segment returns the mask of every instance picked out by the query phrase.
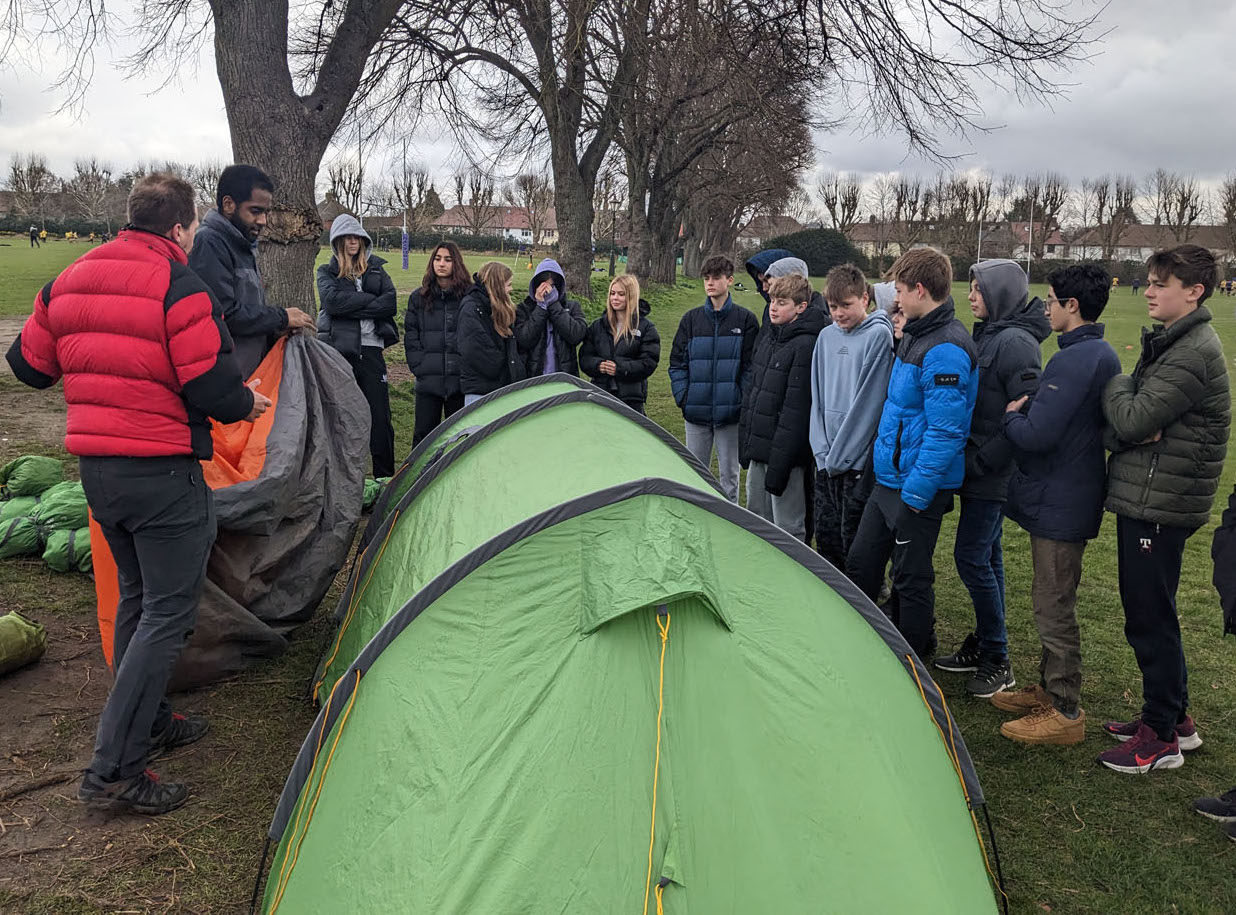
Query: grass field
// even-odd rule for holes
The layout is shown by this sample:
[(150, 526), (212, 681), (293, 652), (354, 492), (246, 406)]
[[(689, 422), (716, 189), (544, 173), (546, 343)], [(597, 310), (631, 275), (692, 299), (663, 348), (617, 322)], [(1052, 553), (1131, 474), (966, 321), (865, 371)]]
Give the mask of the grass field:
[[(1209, 555), (1210, 527), (1190, 540), (1180, 590), (1180, 613), (1190, 671), (1193, 711), (1206, 744), (1180, 770), (1134, 779), (1098, 767), (1093, 757), (1109, 743), (1097, 730), (1102, 719), (1134, 716), (1140, 708), (1140, 680), (1124, 637), (1117, 585), (1114, 522), (1109, 516), (1100, 537), (1088, 548), (1079, 604), (1086, 667), (1082, 702), (1088, 716), (1087, 742), (1078, 748), (1024, 748), (999, 737), (1000, 712), (963, 694), (961, 678), (942, 673), (938, 680), (963, 730), (990, 804), (1013, 913), (1228, 913), (1236, 911), (1236, 846), (1189, 809), (1192, 797), (1224, 791), (1236, 782), (1236, 641), (1223, 642)], [(98, 847), (78, 858), (20, 858), (0, 868), (0, 911), (112, 912), (122, 900), (130, 911), (243, 911), (272, 806), (313, 711), (298, 693), (329, 630), (322, 612), (284, 658), (186, 700), (216, 717), (215, 749), (169, 763), (168, 772), (192, 780), (198, 799), (183, 811), (148, 823), (134, 832), (159, 851), (117, 859)], [(48, 574), (39, 563), (0, 562), (0, 612), (13, 608), (89, 631), (92, 595), (88, 579)], [(1010, 649), (1019, 684), (1033, 681), (1039, 646), (1029, 609), (1030, 564), (1027, 537), (1010, 522), (1004, 531)], [(30, 253), (23, 238), (6, 248), (0, 238), (0, 316), (26, 314), (35, 291), (85, 246), (60, 242)], [(950, 649), (973, 625), (972, 609), (951, 563), (956, 511), (946, 519), (937, 556), (940, 645)], [(1106, 316), (1107, 334), (1127, 370), (1134, 364), (1145, 302), (1123, 288), (1114, 294)], [(647, 290), (664, 343), (663, 365), (679, 317), (704, 297), (698, 282), (684, 281), (676, 287)], [(88, 691), (80, 706), (84, 721), (59, 727), (51, 753), (83, 758), (98, 697)], [(682, 420), (671, 399), (663, 368), (651, 379), (648, 415), (679, 436)], [(399, 453), (407, 453), (412, 435), (412, 382), (403, 380), (391, 392)], [(1219, 297), (1210, 304), (1229, 355), (1236, 355), (1235, 299)], [(11, 458), (28, 446), (17, 419), (1, 425), (0, 460)], [(396, 252), (391, 273), (404, 296), (418, 283), (426, 257), (415, 252), (409, 272), (399, 271)], [(46, 802), (49, 816), (77, 825), (81, 815), (66, 797)], [(1236, 464), (1228, 461), (1212, 527), (1232, 487)], [(751, 290), (734, 293), (735, 300), (758, 311), (763, 301)], [(956, 284), (960, 318), (969, 323), (962, 284)], [(0, 376), (0, 394), (16, 395), (16, 381)], [(76, 841), (90, 848), (89, 825), (75, 829)], [(19, 827), (0, 799), (0, 824)], [(0, 679), (0, 708), (16, 701)], [(516, 289), (527, 283), (526, 261), (516, 275)], [(1044, 345), (1045, 360), (1057, 350), (1054, 337)], [(847, 735), (838, 734), (838, 753), (847, 751)], [(403, 352), (392, 347), (387, 360), (398, 363)], [(828, 779), (828, 760), (820, 760), (820, 778)], [(469, 257), (473, 270), (485, 258)], [(873, 724), (856, 720), (856, 731)]]

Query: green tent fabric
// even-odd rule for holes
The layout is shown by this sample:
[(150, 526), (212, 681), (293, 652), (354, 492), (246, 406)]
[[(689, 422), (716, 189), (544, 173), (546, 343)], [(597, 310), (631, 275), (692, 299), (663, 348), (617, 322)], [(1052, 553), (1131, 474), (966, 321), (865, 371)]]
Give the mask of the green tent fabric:
[(31, 496), (27, 497), (18, 497), (5, 501), (0, 501), (0, 523), (14, 519), (27, 516), (39, 503), (39, 496)]
[(36, 523), (28, 517), (22, 516), (0, 523), (0, 559), (39, 554), (42, 548), (42, 541)]
[(486, 419), (450, 450), (439, 432), (432, 454), (385, 516), (349, 584), (343, 638), (336, 639), (320, 670), (327, 698), (290, 774), (269, 832), (276, 847), (264, 894), (264, 912), (467, 912), (653, 911), (658, 884), (665, 912), (993, 912), (995, 903), (971, 809), (984, 800), (962, 739), (925, 668), (878, 609), (803, 543), (720, 497), (703, 468), (663, 430), (600, 392), (580, 388), (507, 406), (503, 391), (490, 396)]
[(92, 558), (89, 526), (74, 530), (54, 530), (47, 538), (43, 556), (44, 561), (55, 571), (62, 572), (78, 571), (88, 574), (92, 569)]
[(81, 482), (71, 481), (57, 484), (44, 492), (38, 505), (28, 515), (35, 522), (44, 540), (57, 530), (75, 530), (89, 525), (89, 510)]
[(38, 495), (64, 479), (64, 471), (62, 463), (58, 460), (44, 456), (31, 455), (17, 458), (0, 469), (0, 494), (12, 497)]
[(35, 662), (43, 655), (46, 649), (47, 635), (44, 627), (14, 611), (0, 617), (0, 676)]

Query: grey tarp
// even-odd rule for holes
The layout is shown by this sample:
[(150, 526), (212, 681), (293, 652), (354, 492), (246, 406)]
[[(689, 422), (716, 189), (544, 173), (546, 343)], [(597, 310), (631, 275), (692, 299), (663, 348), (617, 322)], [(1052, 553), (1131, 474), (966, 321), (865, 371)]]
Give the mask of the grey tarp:
[[(172, 689), (190, 688), (231, 676), (256, 660), (278, 656), (287, 646), (285, 634), (310, 618), (346, 560), (360, 518), (369, 441), (369, 409), (345, 360), (333, 349), (311, 337), (296, 335), (270, 353), (251, 378), (263, 378), (263, 393), (282, 358), (282, 371), (259, 472), (243, 472), (239, 481), (219, 486), (207, 466), (207, 479), (214, 488), (218, 535), (208, 563), (208, 578), (196, 625), (173, 676)], [(224, 429), (215, 428), (217, 452)], [(253, 468), (250, 454), (239, 465)], [(110, 626), (103, 625), (105, 642), (110, 640)], [(215, 462), (226, 461), (229, 455), (217, 453)], [(100, 587), (100, 620), (104, 611)], [(101, 565), (95, 556), (96, 577)]]

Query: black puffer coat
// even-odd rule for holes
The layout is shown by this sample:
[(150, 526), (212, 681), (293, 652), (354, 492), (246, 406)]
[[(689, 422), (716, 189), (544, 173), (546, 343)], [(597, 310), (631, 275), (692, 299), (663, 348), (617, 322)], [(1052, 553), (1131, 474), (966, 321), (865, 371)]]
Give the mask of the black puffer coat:
[[(603, 315), (590, 325), (580, 348), (579, 357), (580, 369), (589, 376), (592, 383), (631, 406), (642, 406), (647, 398), (647, 379), (656, 371), (660, 355), (660, 338), (656, 327), (647, 317), (650, 311), (648, 303), (641, 298), (639, 302), (640, 320), (635, 334), (632, 338), (615, 342), (607, 314)], [(613, 376), (600, 372), (599, 367), (602, 361), (614, 361), (618, 373)]]
[(420, 289), (413, 291), (409, 297), (405, 321), (405, 350), (408, 367), (415, 377), (418, 390), (442, 398), (458, 395), (461, 391), (460, 382), (460, 363), (457, 336), (461, 303), (461, 293), (455, 289), (435, 289), (428, 301)]
[(744, 388), (739, 434), (739, 458), (743, 468), (755, 461), (767, 464), (765, 489), (773, 495), (782, 495), (794, 468), (806, 465), (812, 458), (809, 437), (811, 402), (811, 363), (817, 337), (826, 324), (817, 309), (807, 308), (798, 319), (787, 325), (771, 325), (771, 331), (758, 339), (753, 359), (750, 381)]
[(361, 277), (362, 290), (357, 290), (354, 280), (340, 277), (337, 257), (332, 256), (330, 262), (319, 267), (316, 276), (321, 308), (317, 323), (319, 338), (347, 357), (356, 358), (361, 354), (361, 319), (373, 320), (376, 334), (381, 338), (385, 348), (398, 342), (399, 337), (394, 318), (397, 311), (396, 291), (393, 282), (383, 267), (385, 259), (369, 253), (367, 270)]
[(460, 389), (463, 394), (487, 394), (525, 378), (523, 358), (517, 347), (515, 332), (504, 338), (494, 329), (492, 317), (492, 304), (486, 288), (478, 281), (465, 296), (460, 306), (457, 340), (460, 359)]

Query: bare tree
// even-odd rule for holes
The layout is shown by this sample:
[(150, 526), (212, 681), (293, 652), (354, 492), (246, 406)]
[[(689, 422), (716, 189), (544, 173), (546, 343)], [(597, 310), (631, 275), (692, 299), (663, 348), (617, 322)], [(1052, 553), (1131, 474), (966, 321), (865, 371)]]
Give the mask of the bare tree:
[(899, 174), (892, 186), (894, 221), (893, 240), (898, 244), (899, 254), (903, 254), (916, 244), (924, 233), (926, 212), (930, 203), (930, 196), (925, 194), (921, 179)]
[(1177, 244), (1187, 243), (1206, 206), (1206, 193), (1193, 176), (1177, 176), (1172, 188), (1172, 193), (1168, 199), (1165, 214), (1167, 223)]
[(1223, 226), (1227, 234), (1229, 250), (1236, 251), (1236, 173), (1228, 173), (1220, 183), (1217, 194), (1217, 209), (1221, 217)]
[(888, 248), (892, 239), (894, 222), (896, 218), (895, 201), (895, 187), (896, 177), (888, 173), (883, 173), (875, 176), (868, 184), (865, 195), (871, 222), (874, 228), (873, 249), (876, 257), (883, 259), (888, 253)]
[(848, 236), (857, 224), (862, 196), (862, 185), (857, 175), (850, 173), (826, 172), (816, 184), (815, 192), (828, 215), (833, 228)]
[(58, 183), (45, 158), (42, 154), (30, 152), (24, 154), (16, 153), (11, 157), (9, 172), (6, 183), (7, 187), (14, 194), (14, 208), (17, 213), (24, 216), (36, 217), (41, 221), (45, 219), (45, 210), (48, 199), (55, 191)]
[(1102, 248), (1102, 260), (1110, 261), (1121, 238), (1128, 226), (1136, 222), (1135, 207), (1138, 187), (1134, 177), (1123, 175), (1105, 175), (1091, 181), (1090, 188), (1094, 203), (1094, 214), (1097, 225), (1096, 231)]
[(65, 183), (65, 189), (77, 212), (84, 220), (94, 223), (104, 222), (111, 232), (111, 222), (108, 216), (108, 202), (113, 190), (114, 184), (110, 165), (100, 162), (95, 156), (87, 159), (79, 159), (74, 162), (74, 177)]
[(549, 213), (553, 203), (553, 191), (547, 175), (533, 172), (526, 172), (519, 175), (509, 184), (504, 193), (506, 199), (509, 204), (524, 210), (532, 237), (532, 244), (537, 245), (543, 244)]
[(194, 189), (196, 202), (199, 210), (208, 210), (217, 206), (218, 184), (225, 164), (218, 160), (208, 160), (189, 167), (189, 180)]
[(1047, 172), (1036, 179), (1038, 194), (1036, 219), (1041, 220), (1042, 225), (1035, 233), (1032, 241), (1033, 257), (1040, 260), (1043, 256), (1048, 239), (1059, 227), (1059, 219), (1069, 199), (1071, 189), (1068, 179), (1056, 172)]
[(476, 165), (452, 176), (456, 199), (469, 233), (475, 236), (490, 234), (501, 234), (501, 205), (494, 179)]
[(403, 156), (384, 180), (382, 197), (385, 208), (403, 217), (410, 232), (416, 234), (426, 231), (442, 211), (433, 212), (430, 195), (433, 185), (427, 169), (421, 164), (408, 159), (405, 150)]
[(327, 170), (330, 191), (344, 208), (357, 216), (361, 215), (361, 197), (363, 189), (363, 174), (356, 158), (345, 154), (339, 157), (329, 165)]
[(1176, 194), (1176, 189), (1180, 179), (1179, 175), (1161, 167), (1152, 171), (1145, 180), (1142, 187), (1146, 217), (1156, 226), (1162, 226), (1167, 222), (1172, 200)]

